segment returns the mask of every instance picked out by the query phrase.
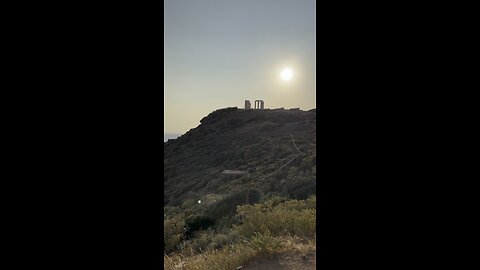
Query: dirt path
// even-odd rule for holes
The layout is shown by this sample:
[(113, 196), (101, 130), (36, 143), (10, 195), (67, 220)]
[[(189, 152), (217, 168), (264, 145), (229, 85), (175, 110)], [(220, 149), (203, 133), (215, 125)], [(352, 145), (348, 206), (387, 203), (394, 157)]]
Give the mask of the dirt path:
[(316, 255), (314, 251), (306, 255), (296, 254), (285, 254), (269, 259), (262, 259), (248, 263), (250, 264), (243, 269), (247, 270), (265, 270), (269, 269), (282, 270), (311, 270), (316, 269)]

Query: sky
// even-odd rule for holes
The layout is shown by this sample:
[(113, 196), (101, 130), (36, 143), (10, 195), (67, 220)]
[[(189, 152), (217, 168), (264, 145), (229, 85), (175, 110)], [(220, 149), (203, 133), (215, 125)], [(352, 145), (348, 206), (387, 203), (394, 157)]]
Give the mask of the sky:
[[(264, 100), (265, 108), (298, 108), (305, 110), (316, 108), (315, 100), (316, 78), (315, 70), (316, 62), (316, 33), (315, 0), (164, 0), (164, 11), (164, 133), (175, 133), (182, 134), (199, 125), (199, 121), (213, 111), (221, 108), (232, 107), (244, 108), (245, 100), (250, 100), (253, 108), (255, 99)], [(282, 80), (281, 73), (288, 68), (293, 72), (290, 80)]]

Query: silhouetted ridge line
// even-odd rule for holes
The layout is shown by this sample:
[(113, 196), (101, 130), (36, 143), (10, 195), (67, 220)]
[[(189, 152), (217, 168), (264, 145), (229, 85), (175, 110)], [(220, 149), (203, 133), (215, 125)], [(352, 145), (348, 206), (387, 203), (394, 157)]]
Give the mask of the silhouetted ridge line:
[(255, 187), (266, 193), (273, 192), (283, 193), (300, 198), (306, 196), (315, 190), (316, 182), (315, 168), (316, 152), (316, 114), (314, 109), (309, 111), (281, 109), (246, 110), (233, 107), (217, 110), (202, 118), (199, 126), (190, 130), (176, 139), (164, 143), (164, 175), (165, 205), (179, 205), (190, 199), (205, 200), (205, 196), (222, 197), (247, 187)]

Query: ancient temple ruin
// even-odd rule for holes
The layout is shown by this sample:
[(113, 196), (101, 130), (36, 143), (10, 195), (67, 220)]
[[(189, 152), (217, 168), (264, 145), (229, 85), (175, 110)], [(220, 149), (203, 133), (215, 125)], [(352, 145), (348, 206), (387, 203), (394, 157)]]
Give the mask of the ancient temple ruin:
[[(264, 109), (264, 101), (262, 100), (255, 100), (254, 109)], [(251, 109), (251, 102), (249, 100), (245, 100), (245, 107), (246, 111), (247, 109)]]
[(246, 111), (247, 109), (251, 109), (251, 104), (249, 100), (245, 100), (245, 107)]
[(255, 109), (264, 109), (264, 101), (262, 100), (255, 100)]

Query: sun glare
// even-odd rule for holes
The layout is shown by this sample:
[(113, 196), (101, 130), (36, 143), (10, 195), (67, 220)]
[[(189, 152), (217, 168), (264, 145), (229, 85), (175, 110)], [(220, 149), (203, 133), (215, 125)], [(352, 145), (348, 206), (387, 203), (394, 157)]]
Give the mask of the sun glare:
[(293, 76), (293, 72), (292, 71), (290, 68), (286, 68), (281, 72), (281, 76), (282, 80), (286, 81), (291, 80)]

